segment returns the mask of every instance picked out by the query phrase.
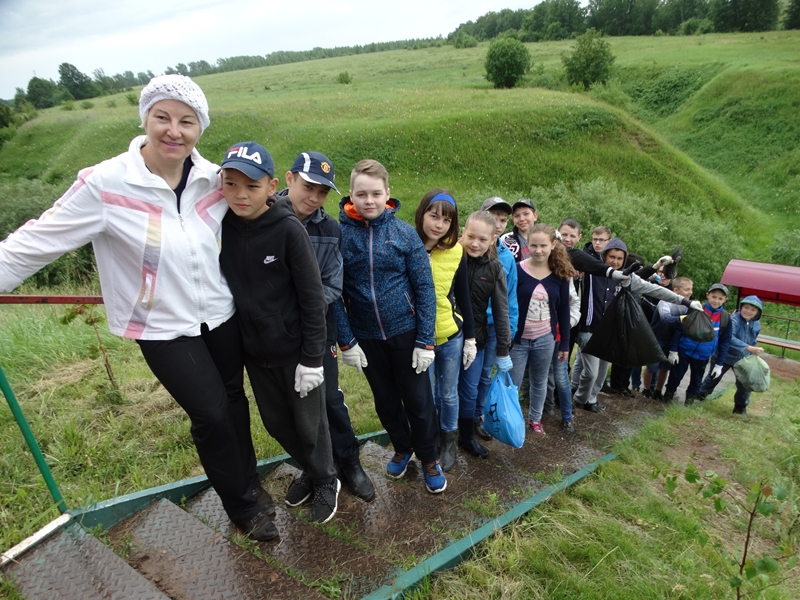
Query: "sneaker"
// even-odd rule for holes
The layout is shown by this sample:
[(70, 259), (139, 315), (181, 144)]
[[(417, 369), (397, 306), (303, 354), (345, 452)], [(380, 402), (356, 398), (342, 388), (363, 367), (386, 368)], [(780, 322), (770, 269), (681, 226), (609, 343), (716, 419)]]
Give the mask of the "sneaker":
[(659, 390), (655, 390), (653, 391), (652, 392), (652, 399), (663, 402), (665, 401), (664, 396), (663, 396), (661, 391)]
[(269, 541), (278, 537), (279, 533), (266, 510), (262, 510), (252, 518), (247, 521), (235, 524), (249, 536), (254, 539), (260, 541)]
[(645, 389), (641, 392), (644, 397), (647, 398), (652, 399), (653, 397), (653, 393), (650, 388), (646, 388), (648, 389)]
[(539, 422), (529, 421), (528, 425), (534, 432), (535, 433), (544, 435), (545, 433), (543, 428), (541, 422)]
[(566, 433), (571, 434), (575, 432), (574, 424), (571, 420), (567, 421), (568, 420), (564, 420), (563, 422), (562, 420), (562, 429), (564, 433)]
[(276, 512), (274, 502), (270, 494), (269, 494), (259, 483), (256, 488), (252, 490), (252, 494), (255, 498), (261, 511), (267, 512), (270, 516), (274, 516)]
[(733, 414), (735, 414), (740, 415), (746, 418), (747, 418), (746, 406), (735, 406), (733, 410)]
[(401, 478), (405, 474), (408, 463), (412, 457), (412, 453), (405, 454), (400, 452), (396, 452), (387, 465), (386, 470), (388, 476), (397, 479)]
[(690, 406), (694, 404), (698, 401), (698, 397), (695, 395), (687, 395), (685, 399), (684, 404), (686, 406)]
[(341, 463), (341, 469), (342, 475), (350, 485), (355, 496), (367, 502), (373, 499), (375, 495), (374, 485), (364, 470), (357, 455), (355, 460), (348, 463)]
[(288, 490), (285, 497), (285, 504), (291, 507), (296, 507), (301, 505), (307, 501), (311, 496), (314, 490), (314, 486), (312, 481), (305, 471), (300, 476), (293, 481)]
[(605, 405), (598, 402), (592, 403), (583, 403), (578, 406), (581, 408), (589, 412), (598, 413), (605, 409)]
[(313, 486), (313, 496), (311, 513), (313, 522), (324, 524), (331, 520), (336, 513), (338, 505), (338, 495), (341, 488), (341, 482), (336, 478), (333, 483)]
[(673, 402), (674, 398), (674, 392), (668, 390), (664, 392), (662, 399), (663, 402), (668, 403)]
[(447, 486), (446, 478), (438, 460), (430, 463), (423, 463), (423, 473), (427, 491), (434, 494), (444, 492)]
[(635, 393), (629, 388), (625, 388), (621, 390), (620, 389), (619, 394), (625, 397), (633, 398), (635, 397)]

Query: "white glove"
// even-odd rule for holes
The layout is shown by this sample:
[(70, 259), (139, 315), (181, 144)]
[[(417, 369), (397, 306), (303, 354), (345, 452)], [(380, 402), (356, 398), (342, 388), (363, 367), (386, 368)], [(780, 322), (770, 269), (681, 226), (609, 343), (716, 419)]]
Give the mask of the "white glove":
[(722, 365), (717, 365), (715, 366), (714, 366), (711, 372), (711, 377), (715, 379), (716, 378), (720, 377), (722, 373)]
[(496, 359), (496, 363), (497, 369), (500, 373), (504, 373), (510, 371), (513, 367), (513, 363), (509, 356), (501, 357), (497, 356)]
[(363, 351), (357, 343), (348, 349), (342, 351), (342, 359), (345, 365), (357, 368), (358, 372), (363, 373), (362, 368), (368, 366), (367, 358)]
[(622, 271), (616, 270), (612, 270), (610, 277), (613, 280), (620, 283), (623, 287), (627, 287), (630, 283), (631, 279), (629, 275), (625, 275)]
[(414, 348), (412, 355), (412, 366), (416, 371), (417, 375), (427, 370), (429, 366), (433, 363), (435, 356), (434, 350), (419, 348)]
[(703, 311), (703, 305), (700, 301), (696, 300), (692, 300), (690, 304), (689, 308), (693, 310), (699, 311)]
[(668, 357), (668, 362), (672, 365), (676, 365), (679, 361), (679, 356), (678, 352), (670, 351)]
[(477, 353), (476, 340), (472, 339), (466, 339), (464, 343), (462, 355), (462, 359), (463, 369), (467, 370), (475, 360)]
[(306, 397), (310, 391), (321, 385), (324, 381), (324, 371), (323, 367), (307, 367), (299, 363), (296, 368), (294, 390), (299, 393), (300, 398)]
[(660, 258), (657, 262), (653, 264), (653, 268), (657, 270), (662, 267), (666, 266), (674, 262), (672, 256), (666, 255)]

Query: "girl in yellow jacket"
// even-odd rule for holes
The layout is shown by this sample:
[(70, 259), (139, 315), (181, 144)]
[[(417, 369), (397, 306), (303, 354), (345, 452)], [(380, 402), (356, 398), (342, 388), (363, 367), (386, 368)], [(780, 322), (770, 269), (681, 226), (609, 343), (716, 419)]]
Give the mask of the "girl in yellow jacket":
[(462, 245), (458, 244), (458, 215), (456, 203), (451, 194), (444, 189), (432, 189), (423, 196), (415, 215), (415, 227), (429, 255), (436, 296), (436, 315), (435, 328), (436, 342), (434, 363), (429, 370), (435, 405), (438, 413), (440, 431), (439, 454), (443, 471), (449, 471), (455, 464), (459, 406), (458, 385), (460, 368), (468, 369), (476, 355), (476, 345), (465, 258)]

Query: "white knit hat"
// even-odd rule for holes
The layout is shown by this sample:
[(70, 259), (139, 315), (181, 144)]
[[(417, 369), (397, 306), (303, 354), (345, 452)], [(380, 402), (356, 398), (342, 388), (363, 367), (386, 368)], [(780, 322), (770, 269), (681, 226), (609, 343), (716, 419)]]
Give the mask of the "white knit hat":
[(197, 115), (199, 122), (201, 135), (210, 123), (207, 100), (200, 87), (188, 77), (176, 74), (154, 77), (141, 91), (139, 102), (139, 111), (143, 126), (149, 109), (156, 103), (163, 100), (176, 100), (184, 103), (191, 107)]

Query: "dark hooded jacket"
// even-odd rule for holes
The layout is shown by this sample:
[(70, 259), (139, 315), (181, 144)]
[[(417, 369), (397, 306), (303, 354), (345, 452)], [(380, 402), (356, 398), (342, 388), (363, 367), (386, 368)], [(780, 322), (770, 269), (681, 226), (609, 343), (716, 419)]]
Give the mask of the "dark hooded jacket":
[(325, 349), (326, 333), (325, 317), (327, 306), (317, 261), (311, 242), (303, 226), (296, 217), (289, 198), (276, 201), (263, 215), (251, 220), (244, 220), (229, 210), (222, 223), (223, 240), (220, 263), (236, 303), (244, 347), (247, 354), (263, 362), (263, 366), (269, 368), (286, 366), (299, 363), (309, 367), (321, 367)]

